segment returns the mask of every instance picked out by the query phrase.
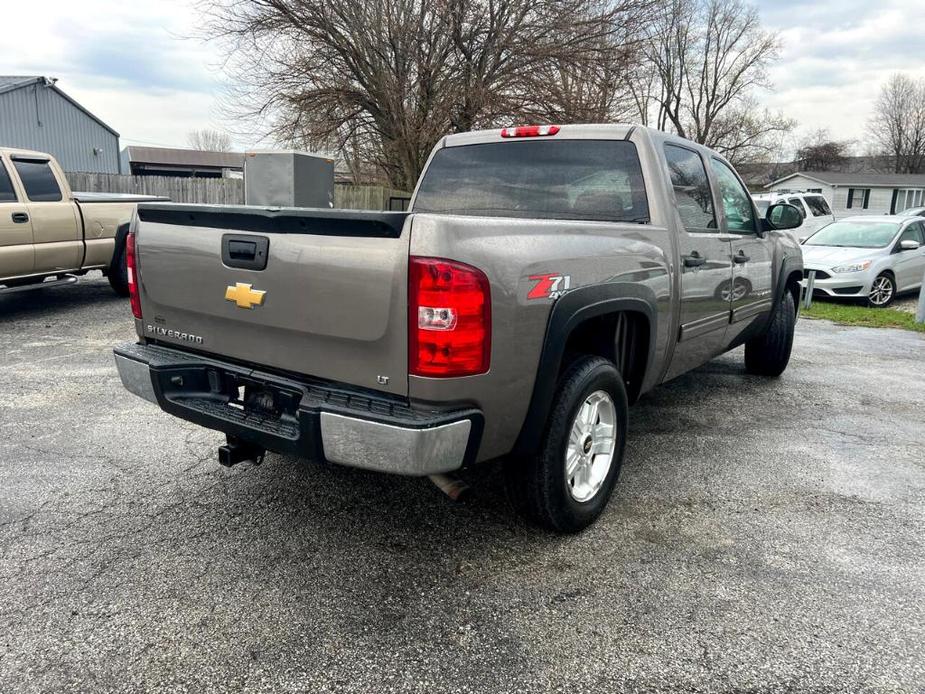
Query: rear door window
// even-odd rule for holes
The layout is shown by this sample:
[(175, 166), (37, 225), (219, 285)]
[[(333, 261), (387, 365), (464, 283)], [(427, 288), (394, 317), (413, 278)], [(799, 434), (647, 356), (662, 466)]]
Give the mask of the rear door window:
[(2, 160), (0, 160), (0, 203), (7, 202), (17, 202), (17, 196), (11, 180)]
[(826, 200), (821, 196), (812, 195), (814, 196), (805, 196), (804, 200), (814, 217), (832, 215), (831, 210), (828, 205)]
[(35, 202), (62, 201), (61, 190), (47, 160), (23, 159), (15, 158), (13, 162), (29, 200)]
[(680, 217), (687, 232), (699, 232), (714, 233), (718, 231), (714, 209), (712, 194), (703, 160), (696, 152), (676, 145), (665, 144), (664, 151)]
[(543, 140), (539, 141), (514, 141), (447, 147), (436, 152), (424, 175), (414, 202), (413, 211), (468, 215), (645, 223), (649, 221), (649, 212), (642, 172), (635, 145), (625, 141), (597, 140)]

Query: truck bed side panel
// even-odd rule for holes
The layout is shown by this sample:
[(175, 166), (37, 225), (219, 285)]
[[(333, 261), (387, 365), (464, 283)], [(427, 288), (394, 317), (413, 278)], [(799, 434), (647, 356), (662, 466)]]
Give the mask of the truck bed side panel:
[(523, 424), (532, 394), (554, 298), (527, 298), (538, 282), (530, 277), (553, 274), (568, 277), (570, 289), (604, 283), (626, 283), (646, 287), (655, 298), (657, 317), (655, 354), (659, 367), (668, 349), (671, 333), (671, 278), (669, 270), (673, 251), (670, 233), (665, 227), (622, 223), (473, 217), (415, 214), (411, 250), (412, 255), (447, 257), (481, 268), (491, 282), (493, 327), (490, 372), (481, 376), (439, 379), (410, 376), (409, 393), (412, 399), (475, 406), (485, 413), (485, 429), (478, 460), (484, 460), (508, 453)]

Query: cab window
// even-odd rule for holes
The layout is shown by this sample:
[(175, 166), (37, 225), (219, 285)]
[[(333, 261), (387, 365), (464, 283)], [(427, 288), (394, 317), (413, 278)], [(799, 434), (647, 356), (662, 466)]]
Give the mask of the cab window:
[(718, 231), (714, 209), (712, 195), (705, 167), (700, 156), (694, 151), (679, 146), (665, 144), (664, 151), (677, 204), (679, 214), (686, 231), (714, 233)]
[(756, 233), (755, 213), (750, 196), (730, 167), (723, 162), (716, 159), (711, 159), (711, 165), (718, 187), (721, 198), (728, 231), (735, 233)]
[(17, 202), (17, 198), (16, 193), (13, 187), (12, 182), (2, 160), (0, 160), (0, 203), (9, 202)]
[(47, 160), (13, 158), (13, 163), (19, 176), (29, 200), (35, 202), (54, 202), (62, 200), (61, 190)]

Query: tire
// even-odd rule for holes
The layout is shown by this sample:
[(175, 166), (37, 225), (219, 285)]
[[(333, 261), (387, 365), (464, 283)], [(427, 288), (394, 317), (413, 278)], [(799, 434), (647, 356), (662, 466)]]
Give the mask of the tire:
[(114, 254), (111, 265), (107, 273), (107, 277), (111, 287), (118, 296), (125, 297), (129, 296), (125, 243), (123, 241), (117, 248)]
[(784, 295), (776, 306), (767, 330), (764, 334), (745, 343), (745, 365), (748, 373), (771, 377), (779, 377), (788, 365), (792, 349), (796, 317), (796, 313), (793, 295), (789, 290), (785, 290)]
[(895, 278), (891, 273), (885, 272), (878, 275), (872, 283), (871, 288), (867, 300), (867, 306), (874, 308), (884, 308), (890, 305), (893, 301), (896, 295), (896, 283)]
[[(620, 471), (624, 453), (628, 405), (626, 391), (620, 374), (611, 362), (600, 357), (582, 356), (573, 362), (560, 378), (544, 432), (535, 455), (510, 461), (506, 469), (508, 493), (517, 510), (529, 520), (555, 532), (576, 534), (599, 518), (608, 503)], [(578, 423), (579, 415), (586, 416), (595, 413), (593, 425), (590, 418)], [(574, 464), (572, 478), (568, 476), (567, 463)], [(606, 435), (608, 426), (613, 426), (609, 443)]]

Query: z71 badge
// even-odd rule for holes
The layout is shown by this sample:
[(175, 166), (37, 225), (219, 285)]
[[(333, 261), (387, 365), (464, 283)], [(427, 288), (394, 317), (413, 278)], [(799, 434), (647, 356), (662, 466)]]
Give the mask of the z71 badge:
[(534, 275), (529, 277), (530, 280), (536, 282), (535, 286), (531, 289), (527, 296), (527, 299), (557, 299), (570, 289), (571, 276), (552, 273), (553, 274)]

